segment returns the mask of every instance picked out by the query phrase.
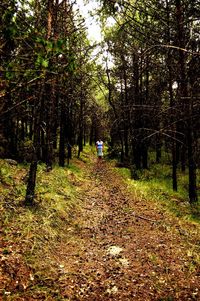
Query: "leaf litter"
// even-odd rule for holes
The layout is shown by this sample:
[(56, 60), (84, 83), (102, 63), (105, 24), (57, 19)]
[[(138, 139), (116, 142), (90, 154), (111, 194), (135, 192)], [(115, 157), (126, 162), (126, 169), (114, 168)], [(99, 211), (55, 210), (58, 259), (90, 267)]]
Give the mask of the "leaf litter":
[[(100, 167), (95, 161), (88, 167), (84, 161), (78, 163), (84, 171), (85, 181), (79, 181), (77, 188), (77, 199), (81, 200), (82, 206), (73, 216), (70, 223), (66, 227), (63, 237), (49, 255), (49, 266), (54, 265), (57, 273), (51, 274), (51, 268), (46, 273), (46, 277), (40, 278), (39, 273), (22, 263), (20, 255), (14, 256), (7, 246), (6, 242), (1, 243), (1, 270), (7, 278), (0, 276), (2, 283), (0, 288), (5, 300), (13, 300), (13, 288), (16, 295), (15, 300), (56, 300), (79, 301), (136, 300), (159, 301), (164, 300), (179, 301), (200, 300), (200, 275), (199, 242), (199, 226), (186, 223), (183, 230), (178, 219), (163, 211), (150, 201), (139, 198), (128, 190), (125, 183), (109, 163), (102, 162)], [(21, 283), (13, 285), (14, 279), (21, 279)], [(71, 181), (76, 182), (75, 177), (70, 177)], [(43, 290), (42, 284), (46, 286), (46, 290)], [(188, 235), (181, 235), (185, 231)]]
[[(100, 169), (93, 165), (90, 170), (86, 169), (87, 186), (81, 186), (80, 193), (84, 197), (83, 201), (84, 205), (81, 213), (77, 218), (81, 229), (75, 238), (75, 245), (71, 244), (66, 253), (67, 263), (67, 269), (72, 272), (70, 278), (63, 280), (63, 295), (70, 300), (102, 301), (111, 300), (198, 300), (200, 283), (199, 272), (199, 262), (195, 261), (195, 268), (191, 263), (191, 259), (188, 255), (188, 251), (191, 247), (192, 240), (185, 241), (177, 232), (178, 220), (174, 219), (146, 200), (139, 200), (131, 195), (122, 179), (112, 168), (109, 164), (104, 162)], [(67, 253), (79, 253), (74, 262), (72, 256)], [(161, 223), (154, 223), (154, 221), (161, 221)]]

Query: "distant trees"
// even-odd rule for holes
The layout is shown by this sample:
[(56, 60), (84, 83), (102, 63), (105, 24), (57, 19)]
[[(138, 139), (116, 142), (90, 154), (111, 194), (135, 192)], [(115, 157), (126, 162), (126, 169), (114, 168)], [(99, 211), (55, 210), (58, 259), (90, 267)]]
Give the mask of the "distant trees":
[(115, 119), (111, 133), (112, 145), (121, 145), (121, 161), (127, 160), (138, 169), (149, 167), (148, 159), (150, 150), (155, 150), (157, 161), (162, 157), (162, 145), (171, 148), (173, 189), (177, 191), (177, 169), (180, 165), (183, 171), (188, 166), (189, 180), (189, 198), (191, 203), (197, 201), (196, 177), (197, 153), (200, 138), (198, 129), (199, 123), (199, 101), (200, 97), (199, 90), (200, 84), (199, 75), (195, 76), (198, 62), (200, 57), (199, 46), (200, 38), (198, 32), (200, 24), (199, 14), (200, 8), (197, 0), (191, 5), (190, 1), (172, 0), (158, 1), (135, 1), (127, 0), (123, 1), (102, 1), (102, 12), (105, 18), (112, 16), (116, 22), (114, 26), (106, 29), (106, 49), (112, 56), (114, 64), (113, 68), (106, 69), (109, 92), (109, 100)]

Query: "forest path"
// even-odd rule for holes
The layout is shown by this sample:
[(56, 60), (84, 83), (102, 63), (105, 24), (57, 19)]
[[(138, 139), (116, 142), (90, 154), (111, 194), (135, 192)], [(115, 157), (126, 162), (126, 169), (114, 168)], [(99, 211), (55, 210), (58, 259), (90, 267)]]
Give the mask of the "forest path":
[(60, 245), (56, 253), (59, 257), (60, 267), (60, 276), (57, 283), (65, 300), (103, 301), (110, 300), (185, 300), (199, 300), (199, 292), (200, 282), (199, 271), (195, 264), (190, 250), (194, 249), (193, 240), (188, 238), (187, 233), (180, 233), (178, 222), (167, 219), (167, 215), (149, 201), (138, 199), (128, 191), (127, 186), (122, 179), (115, 171), (110, 164), (103, 161), (99, 163), (95, 161), (88, 167), (84, 162), (80, 163), (85, 172), (85, 181), (78, 186), (78, 197), (83, 205), (78, 215), (74, 216), (74, 223), (67, 229), (68, 243)]

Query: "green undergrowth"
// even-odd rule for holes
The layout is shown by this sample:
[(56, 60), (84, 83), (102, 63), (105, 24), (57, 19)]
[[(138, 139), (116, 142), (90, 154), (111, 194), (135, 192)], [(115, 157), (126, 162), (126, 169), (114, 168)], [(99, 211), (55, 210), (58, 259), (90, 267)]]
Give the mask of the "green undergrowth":
[[(0, 160), (0, 180), (1, 178), (0, 192), (1, 196), (0, 201), (0, 210), (1, 216), (0, 223), (0, 227), (2, 231), (3, 247), (2, 251), (9, 259), (12, 254), (22, 254), (23, 258), (18, 265), (21, 270), (20, 265), (25, 266), (24, 277), (24, 284), (27, 278), (31, 283), (31, 290), (39, 292), (41, 290), (48, 290), (49, 282), (56, 278), (59, 271), (59, 263), (55, 255), (57, 246), (61, 243), (66, 243), (68, 231), (68, 228), (72, 227), (75, 222), (75, 217), (81, 206), (81, 200), (77, 197), (79, 188), (84, 180), (84, 171), (79, 165), (82, 159), (79, 160), (75, 159), (69, 166), (62, 168), (55, 165), (52, 171), (47, 172), (44, 164), (38, 164), (35, 205), (32, 207), (25, 207), (23, 203), (26, 191), (27, 174), (29, 166), (20, 164), (16, 166), (10, 165), (3, 160)], [(5, 300), (14, 300), (11, 295)], [(29, 269), (33, 275), (30, 277)], [(15, 291), (15, 286), (12, 290)]]
[(91, 146), (87, 144), (88, 145), (84, 146), (84, 148), (83, 153), (82, 151), (79, 159), (80, 160), (89, 165), (93, 164), (94, 155), (95, 157), (96, 155), (96, 150), (95, 146)]
[(118, 172), (123, 176), (127, 183), (130, 190), (135, 193), (137, 197), (144, 199), (150, 200), (156, 203), (175, 215), (175, 216), (196, 222), (200, 223), (200, 202), (194, 205), (190, 205), (188, 198), (188, 177), (186, 173), (185, 174), (179, 173), (178, 176), (178, 192), (173, 191), (172, 187), (171, 170), (170, 166), (165, 164), (154, 164), (150, 170), (137, 171), (138, 180), (131, 179), (131, 173), (130, 169), (126, 168), (117, 168)]

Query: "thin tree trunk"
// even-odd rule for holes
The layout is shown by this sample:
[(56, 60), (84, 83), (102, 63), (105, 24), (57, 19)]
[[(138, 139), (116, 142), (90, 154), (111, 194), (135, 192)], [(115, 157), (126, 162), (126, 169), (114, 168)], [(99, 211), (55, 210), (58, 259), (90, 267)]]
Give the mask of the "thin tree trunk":
[(48, 87), (51, 92), (49, 96), (49, 98), (47, 98), (48, 102), (47, 116), (47, 120), (46, 139), (46, 160), (47, 170), (52, 170), (53, 160), (53, 141), (54, 121), (54, 115), (55, 93), (54, 80), (50, 81), (51, 85)]
[[(15, 159), (17, 156), (17, 142), (15, 130), (15, 124), (12, 114), (13, 116), (13, 112), (11, 111), (5, 115), (6, 119), (6, 128), (4, 125), (4, 130), (5, 136), (8, 142), (7, 145), (7, 151), (6, 149), (7, 156), (8, 156)], [(6, 105), (5, 110), (10, 109), (8, 108), (12, 107), (12, 98), (11, 93), (9, 87), (6, 94)]]
[(45, 75), (44, 78), (41, 84), (41, 88), (39, 98), (38, 97), (38, 102), (35, 102), (36, 105), (34, 115), (34, 132), (33, 147), (33, 151), (31, 163), (29, 171), (28, 183), (27, 184), (26, 195), (24, 203), (27, 206), (33, 206), (34, 203), (35, 193), (36, 182), (37, 168), (38, 161), (39, 145), (40, 132), (41, 114), (42, 114), (41, 109), (41, 104), (44, 92), (45, 80)]
[[(55, 93), (55, 82), (54, 75), (50, 74), (46, 79), (48, 83), (47, 84), (47, 88), (50, 92), (51, 93), (47, 92), (48, 97), (47, 98), (48, 103), (47, 104), (47, 114), (46, 141), (46, 159), (47, 171), (51, 170), (52, 169), (53, 159), (53, 140), (54, 120), (54, 113), (55, 98), (56, 100)], [(53, 34), (53, 21), (56, 22), (53, 19), (54, 0), (48, 0), (48, 5), (47, 9), (48, 9), (47, 30), (47, 40), (50, 40)], [(54, 63), (51, 59), (50, 64)], [(54, 25), (55, 28), (55, 24)]]
[[(111, 82), (110, 75), (107, 62), (106, 63), (106, 71), (108, 82), (108, 101), (114, 112), (114, 114), (117, 121), (118, 117), (117, 111), (113, 102), (112, 101), (112, 87)], [(122, 135), (120, 130), (119, 129), (118, 133), (121, 145), (121, 158), (120, 156), (121, 162), (124, 162), (124, 148)]]
[(80, 112), (79, 123), (79, 127), (78, 144), (78, 159), (80, 156), (80, 154), (83, 150), (83, 140), (84, 136), (83, 129), (84, 131), (83, 126), (83, 119), (84, 109), (83, 96), (82, 92), (82, 88), (81, 86), (80, 101)]
[(92, 146), (94, 139), (93, 135), (94, 137), (94, 129), (93, 122), (90, 129), (90, 135), (89, 142), (90, 146)]
[(124, 96), (125, 100), (124, 117), (124, 154), (127, 159), (129, 155), (129, 143), (128, 139), (129, 133), (129, 127), (130, 121), (129, 123), (130, 118), (129, 115), (128, 98), (128, 92), (127, 81), (127, 77), (125, 61), (124, 56), (122, 60), (123, 62), (123, 68), (124, 86)]
[[(192, 118), (193, 110), (193, 102), (192, 95), (191, 95), (190, 100), (190, 101), (188, 104), (188, 117), (187, 130), (188, 150), (188, 155), (189, 175), (189, 199), (191, 204), (192, 204), (198, 201), (197, 193), (196, 174), (196, 166), (194, 156), (194, 150), (195, 152), (194, 145), (194, 137), (193, 122)], [(190, 88), (190, 93), (191, 93), (191, 89)]]
[(175, 118), (174, 114), (176, 114), (175, 111), (174, 109), (173, 111), (174, 105), (174, 101), (172, 85), (172, 73), (171, 62), (172, 56), (171, 58), (170, 51), (172, 50), (169, 50), (168, 57), (168, 63), (169, 81), (169, 92), (170, 100), (171, 114), (172, 132), (172, 174), (173, 190), (176, 191), (177, 191), (177, 156), (177, 152), (176, 133), (176, 125), (174, 122)]
[(59, 166), (65, 167), (64, 166), (65, 162), (65, 127), (66, 117), (65, 108), (62, 100), (61, 108), (60, 125), (60, 132), (59, 149)]

